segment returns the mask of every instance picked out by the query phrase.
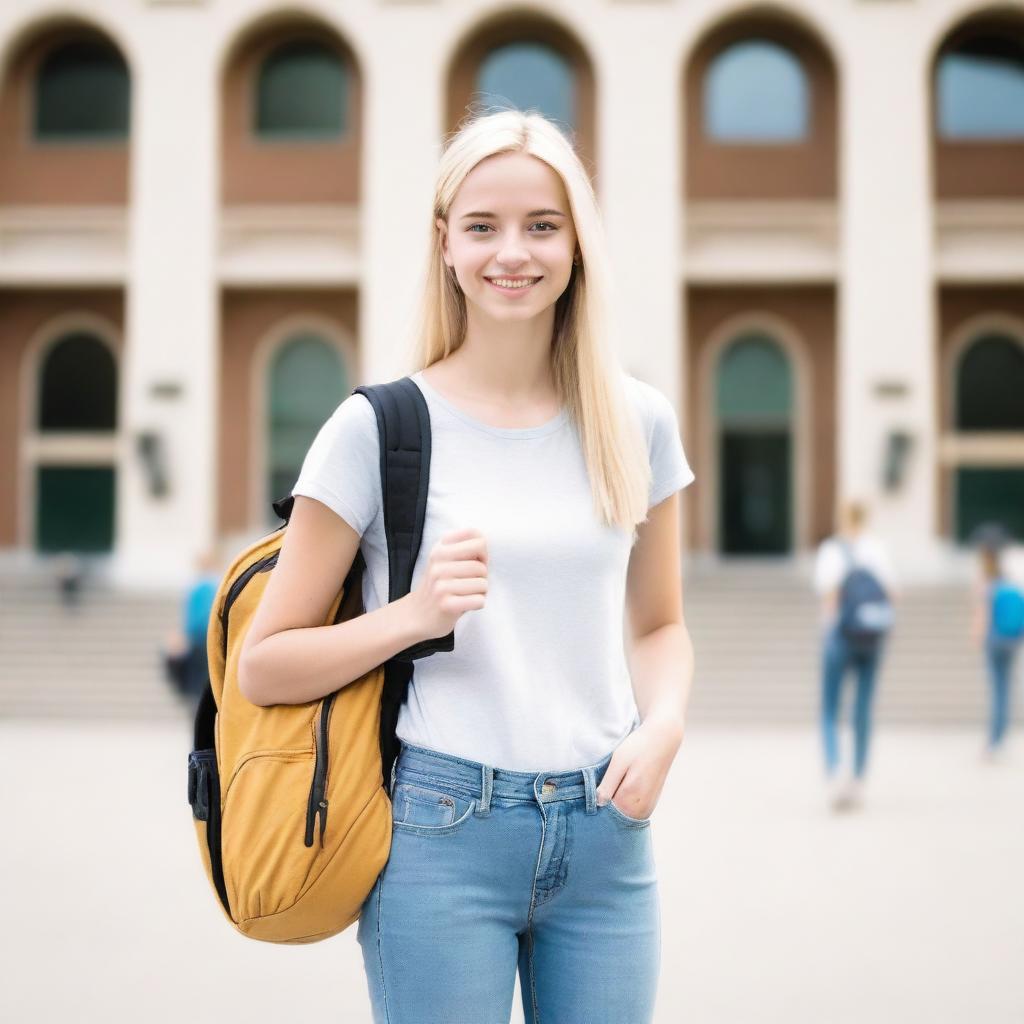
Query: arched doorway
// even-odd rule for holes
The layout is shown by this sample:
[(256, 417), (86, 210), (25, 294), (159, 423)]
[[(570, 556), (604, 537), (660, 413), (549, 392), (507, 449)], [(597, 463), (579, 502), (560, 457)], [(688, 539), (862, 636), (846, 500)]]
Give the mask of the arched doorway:
[(39, 367), (35, 426), (36, 438), (34, 547), (41, 552), (72, 551), (86, 553), (108, 552), (113, 548), (116, 473), (117, 367), (112, 350), (90, 331), (65, 332), (46, 352)]
[(715, 406), (718, 431), (719, 527), (720, 548), (723, 554), (761, 555), (789, 553), (792, 546), (793, 473), (793, 373), (788, 355), (768, 334), (746, 332), (727, 345), (718, 356), (715, 373)]
[(265, 476), (268, 497), (265, 506), (266, 522), (275, 527), (279, 522), (269, 503), (290, 494), (306, 453), (319, 429), (349, 392), (348, 374), (337, 348), (315, 332), (306, 331), (292, 334), (281, 344), (271, 359), (267, 377), (267, 461)]
[[(956, 366), (955, 385), (954, 428), (960, 435), (981, 434), (1024, 437), (1024, 341), (1003, 331), (987, 331), (974, 338), (963, 351)], [(1024, 456), (1015, 464), (987, 462), (983, 456), (976, 456), (969, 465), (962, 460), (955, 473), (955, 536), (960, 543), (967, 542), (975, 528), (984, 523), (999, 522), (1019, 538), (1024, 538)]]

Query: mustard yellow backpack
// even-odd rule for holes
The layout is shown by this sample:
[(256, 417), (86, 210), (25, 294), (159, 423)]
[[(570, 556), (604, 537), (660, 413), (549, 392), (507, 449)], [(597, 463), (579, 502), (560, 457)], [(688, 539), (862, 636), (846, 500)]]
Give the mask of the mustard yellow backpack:
[[(416, 658), (454, 649), (454, 633), (416, 643), (354, 681), (317, 700), (301, 704), (255, 705), (240, 694), (237, 675), (241, 643), (276, 563), (294, 501), (291, 495), (272, 503), (285, 524), (241, 551), (223, 577), (212, 606), (207, 635), (209, 682), (195, 713), (193, 749), (188, 757), (188, 797), (203, 865), (226, 918), (242, 935), (273, 943), (310, 943), (337, 934), (359, 919), (360, 908), (390, 855), (393, 770), (399, 746), (394, 730)], [(383, 510), (389, 560), (389, 602), (408, 594), (424, 523), (430, 464), (430, 424), (426, 403), (416, 384), (406, 376), (388, 383), (354, 388), (372, 402), (380, 439)], [(340, 623), (364, 612), (362, 597), (363, 555), (359, 550), (323, 624)]]

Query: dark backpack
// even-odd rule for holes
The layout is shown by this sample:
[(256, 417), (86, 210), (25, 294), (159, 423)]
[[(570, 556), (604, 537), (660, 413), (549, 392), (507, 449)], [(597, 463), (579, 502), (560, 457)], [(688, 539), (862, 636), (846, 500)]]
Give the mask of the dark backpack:
[(850, 545), (840, 538), (838, 542), (848, 562), (848, 570), (840, 586), (839, 598), (838, 629), (852, 650), (868, 654), (875, 653), (893, 625), (894, 611), (886, 591), (874, 573), (862, 566), (856, 564)]

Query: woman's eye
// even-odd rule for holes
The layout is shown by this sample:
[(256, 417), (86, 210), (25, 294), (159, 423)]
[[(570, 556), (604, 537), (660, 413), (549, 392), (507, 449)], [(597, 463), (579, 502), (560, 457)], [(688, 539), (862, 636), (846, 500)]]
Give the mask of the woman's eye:
[[(536, 222), (531, 226), (543, 225), (549, 228), (553, 231), (557, 230), (557, 226), (552, 224), (549, 222)], [(490, 229), (489, 225), (479, 223), (475, 223), (468, 228), (467, 230), (474, 233), (481, 233), (479, 232), (474, 232), (474, 228), (481, 227)], [(545, 231), (540, 233), (550, 233)]]

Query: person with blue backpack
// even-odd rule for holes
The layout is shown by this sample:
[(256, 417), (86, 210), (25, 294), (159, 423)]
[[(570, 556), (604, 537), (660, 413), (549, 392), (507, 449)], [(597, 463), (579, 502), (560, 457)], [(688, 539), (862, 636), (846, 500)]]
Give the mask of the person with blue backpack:
[(975, 643), (984, 648), (988, 671), (990, 697), (987, 736), (983, 755), (988, 759), (993, 759), (1004, 750), (1010, 717), (1010, 695), (1015, 656), (1024, 638), (1024, 590), (1005, 573), (999, 551), (995, 547), (982, 546), (980, 550), (981, 580), (976, 592), (973, 632)]
[[(850, 500), (841, 510), (839, 531), (819, 544), (814, 571), (814, 588), (821, 598), (822, 649), (820, 723), (830, 804), (836, 811), (861, 806), (871, 730), (875, 681), (887, 637), (893, 625), (894, 576), (885, 548), (878, 539), (864, 530), (868, 511), (862, 503)], [(841, 778), (838, 727), (844, 678), (851, 669), (857, 674), (853, 711), (853, 764), (847, 779)]]

